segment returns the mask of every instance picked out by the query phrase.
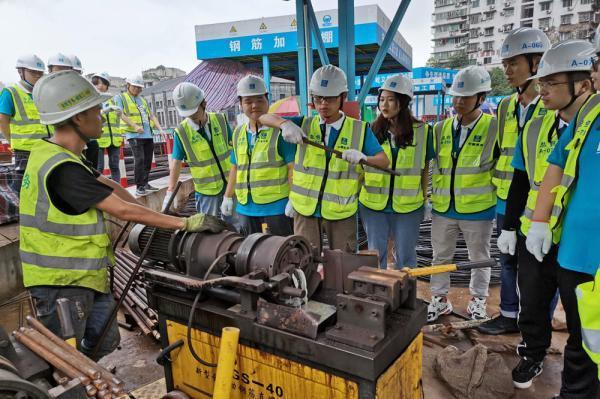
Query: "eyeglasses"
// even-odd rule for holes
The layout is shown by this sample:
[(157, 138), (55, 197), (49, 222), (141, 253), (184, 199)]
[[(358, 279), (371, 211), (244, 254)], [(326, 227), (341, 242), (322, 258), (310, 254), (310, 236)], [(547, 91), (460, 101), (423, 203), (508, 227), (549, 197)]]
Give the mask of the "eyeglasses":
[(537, 88), (536, 86), (537, 91), (542, 90), (540, 89), (552, 88), (559, 85), (571, 83), (569, 81), (561, 82), (545, 82), (539, 81), (537, 84)]
[(321, 104), (327, 102), (327, 103), (331, 103), (335, 102), (338, 98), (340, 96), (313, 96), (313, 102), (316, 103)]

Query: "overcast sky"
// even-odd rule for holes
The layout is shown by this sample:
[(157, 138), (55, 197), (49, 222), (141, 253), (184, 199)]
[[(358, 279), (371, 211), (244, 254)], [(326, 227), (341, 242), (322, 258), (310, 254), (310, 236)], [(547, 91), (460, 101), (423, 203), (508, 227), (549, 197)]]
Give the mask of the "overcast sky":
[[(8, 83), (19, 79), (13, 66), (18, 55), (31, 52), (36, 53), (46, 62), (49, 55), (56, 52), (78, 55), (82, 61), (85, 73), (107, 71), (110, 75), (125, 77), (140, 73), (142, 69), (147, 69), (161, 64), (182, 69), (189, 73), (198, 63), (195, 54), (194, 25), (233, 21), (290, 14), (295, 14), (295, 1), (270, 0), (49, 0), (0, 0), (0, 35), (4, 38), (0, 60), (0, 81)], [(399, 30), (413, 48), (413, 66), (424, 66), (431, 50), (430, 29), (433, 0), (413, 0), (400, 26)], [(378, 4), (391, 20), (401, 0), (356, 0), (354, 5)], [(312, 0), (315, 11), (337, 8), (337, 0)]]

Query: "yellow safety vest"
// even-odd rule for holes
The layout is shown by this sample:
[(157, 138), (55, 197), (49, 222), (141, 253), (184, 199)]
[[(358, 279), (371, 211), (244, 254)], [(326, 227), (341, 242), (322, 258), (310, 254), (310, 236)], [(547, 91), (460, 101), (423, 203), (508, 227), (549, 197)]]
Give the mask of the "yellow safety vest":
[[(600, 268), (595, 275), (595, 280), (578, 285), (576, 289), (579, 317), (580, 317), (583, 348), (596, 364), (600, 364)], [(600, 380), (600, 367), (598, 377)]]
[(14, 115), (10, 121), (10, 143), (13, 150), (30, 151), (33, 146), (41, 139), (51, 137), (53, 130), (48, 126), (41, 124), (38, 111), (31, 96), (17, 84), (6, 88), (11, 94), (15, 111)]
[[(140, 111), (135, 101), (128, 92), (124, 92), (120, 94), (121, 100), (123, 107), (123, 113), (134, 123), (142, 127), (142, 116)], [(154, 122), (150, 118), (151, 112), (149, 106), (147, 102), (144, 97), (139, 96), (142, 102), (142, 105), (144, 108), (151, 128), (155, 127)], [(125, 124), (123, 129), (126, 131), (130, 131), (131, 127)]]
[(249, 154), (249, 147), (246, 124), (236, 127), (233, 137), (234, 149), (237, 166), (235, 193), (238, 202), (244, 205), (248, 203), (248, 194), (251, 194), (253, 202), (260, 204), (268, 204), (285, 198), (289, 196), (288, 168), (278, 151), (277, 147), (280, 130), (271, 128), (259, 131), (251, 154)]
[[(333, 220), (345, 219), (356, 214), (358, 207), (359, 181), (362, 176), (362, 167), (358, 165), (354, 166), (340, 158), (332, 155), (328, 162), (325, 150), (309, 145), (299, 145), (296, 152), (290, 199), (295, 210), (300, 214), (306, 216), (312, 216), (315, 212), (319, 203), (321, 204), (321, 215), (324, 219)], [(345, 116), (339, 135), (334, 146), (336, 150), (342, 151), (350, 149), (362, 150), (367, 123)], [(323, 144), (324, 136), (321, 131), (318, 117), (305, 117), (302, 124), (302, 128), (309, 140)]]
[[(103, 125), (102, 126), (102, 136), (97, 141), (100, 148), (106, 148), (110, 146), (119, 147), (123, 144), (123, 136), (121, 128), (121, 119), (119, 113), (114, 111), (110, 111), (102, 114)], [(116, 106), (112, 99), (105, 103), (109, 106)]]
[(600, 113), (600, 96), (596, 94), (592, 94), (580, 109), (576, 117), (576, 121), (573, 139), (564, 147), (568, 150), (568, 154), (561, 182), (558, 186), (553, 189), (556, 194), (554, 205), (552, 209), (552, 213), (551, 218), (556, 218), (556, 222), (553, 229), (553, 234), (559, 239), (562, 232), (562, 223), (566, 207), (570, 198), (572, 188), (577, 178), (578, 162), (581, 149), (595, 120)]
[[(521, 131), (518, 121), (516, 110), (518, 106), (518, 94), (516, 93), (502, 100), (498, 107), (498, 132), (497, 136), (500, 149), (500, 156), (496, 164), (492, 181), (497, 188), (497, 197), (503, 200), (507, 199), (509, 189), (513, 176), (514, 170), (511, 166), (512, 159), (514, 154), (517, 139)], [(541, 99), (538, 99), (530, 119), (545, 114), (545, 107)]]
[(89, 170), (77, 156), (63, 147), (40, 139), (32, 149), (24, 176), (20, 196), (20, 255), (23, 273), (23, 282), (26, 287), (46, 285), (53, 286), (72, 286), (85, 287), (104, 293), (108, 293), (107, 267), (114, 262), (110, 238), (108, 234), (103, 213), (93, 207), (79, 215), (70, 215), (62, 212), (54, 206), (49, 196), (46, 184), (50, 172), (59, 165), (68, 162), (80, 164)]
[[(394, 176), (393, 189), (390, 185), (391, 181), (391, 175), (365, 165), (365, 177), (363, 186), (361, 190), (359, 199), (362, 205), (376, 211), (382, 211), (386, 206), (392, 193), (392, 209), (398, 213), (408, 213), (420, 208), (424, 202), (424, 194), (422, 188), (422, 173), (425, 166), (427, 143), (427, 137), (429, 133), (429, 125), (424, 123), (418, 124), (413, 124), (414, 133), (413, 144), (404, 148), (399, 148), (395, 164), (390, 165), (394, 170), (400, 172), (399, 176)], [(381, 145), (389, 160), (393, 160), (391, 146), (389, 138)]]
[(195, 191), (205, 195), (219, 195), (227, 183), (227, 179), (231, 168), (230, 158), (230, 149), (227, 136), (227, 124), (224, 114), (208, 113), (208, 118), (211, 134), (211, 142), (207, 141), (203, 134), (198, 132), (190, 126), (187, 118), (174, 130), (183, 146), (193, 179)]
[[(547, 160), (558, 140), (558, 131), (557, 133), (558, 121), (555, 112), (548, 112), (543, 116), (539, 116), (530, 120), (525, 127), (522, 138), (522, 149), (525, 166), (529, 181), (530, 189), (528, 195), (525, 211), (521, 217), (521, 231), (523, 235), (527, 236), (535, 208), (540, 185), (542, 181), (549, 164)], [(551, 228), (556, 222), (556, 218), (552, 217), (550, 223)], [(558, 237), (553, 237), (554, 243), (558, 243)]]
[(480, 118), (468, 136), (458, 154), (453, 154), (453, 124), (454, 118), (449, 118), (444, 121), (438, 122), (434, 127), (434, 135), (433, 144), (436, 155), (433, 161), (432, 192), (432, 207), (438, 212), (445, 212), (449, 209), (452, 197), (457, 213), (475, 213), (488, 209), (496, 204), (495, 186), (491, 183), (492, 175), (495, 165), (494, 152), (497, 130), (496, 119), (490, 115), (484, 113)]

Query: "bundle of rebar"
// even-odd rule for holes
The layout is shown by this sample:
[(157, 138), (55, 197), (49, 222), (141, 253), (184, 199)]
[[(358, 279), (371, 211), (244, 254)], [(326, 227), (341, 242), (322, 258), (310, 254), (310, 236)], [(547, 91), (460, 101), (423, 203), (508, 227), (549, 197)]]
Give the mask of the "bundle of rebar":
[[(127, 293), (122, 308), (133, 320), (140, 329), (144, 335), (150, 335), (159, 341), (160, 335), (158, 331), (158, 316), (154, 309), (149, 307), (146, 292), (146, 284), (142, 273), (138, 273), (135, 278), (131, 288)], [(113, 271), (114, 275), (113, 286), (113, 294), (117, 300), (121, 297), (123, 290), (131, 276), (138, 259), (136, 255), (125, 249), (118, 249), (115, 254), (116, 262)]]
[(85, 388), (88, 397), (92, 398), (105, 399), (117, 398), (126, 395), (123, 382), (107, 370), (90, 359), (49, 330), (39, 321), (31, 316), (27, 316), (28, 327), (23, 327), (12, 333), (16, 340), (54, 367), (56, 371), (54, 374), (57, 384), (64, 385), (73, 380), (79, 380)]

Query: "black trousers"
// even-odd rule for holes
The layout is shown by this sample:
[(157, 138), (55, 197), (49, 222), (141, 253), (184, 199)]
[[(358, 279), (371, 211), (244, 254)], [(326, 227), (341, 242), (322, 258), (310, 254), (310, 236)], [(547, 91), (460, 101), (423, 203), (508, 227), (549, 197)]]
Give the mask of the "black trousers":
[(11, 182), (11, 186), (13, 190), (18, 196), (20, 193), (23, 178), (30, 154), (30, 151), (14, 150), (15, 164), (15, 168), (13, 172)]
[(551, 320), (549, 316), (552, 300), (558, 288), (566, 319), (569, 336), (564, 351), (564, 364), (560, 396), (565, 399), (589, 399), (597, 398), (599, 394), (599, 387), (597, 366), (591, 360), (582, 347), (581, 328), (575, 291), (576, 286), (584, 282), (592, 281), (594, 277), (588, 274), (573, 271), (560, 267), (557, 261), (558, 247), (554, 245), (541, 263), (526, 249), (525, 238), (518, 236), (519, 261), (518, 282), (520, 309), (517, 322), (523, 339), (517, 349), (518, 355), (542, 362), (551, 343), (552, 331)]
[(250, 234), (262, 232), (262, 224), (265, 223), (270, 234), (281, 236), (293, 235), (293, 220), (285, 215), (265, 216), (249, 216), (238, 214), (239, 222), (240, 220), (241, 229), (240, 233), (246, 236)]
[(134, 178), (136, 186), (140, 188), (144, 187), (148, 184), (150, 168), (151, 169), (154, 146), (153, 139), (129, 139), (129, 143), (131, 147), (134, 159)]
[(85, 158), (92, 164), (94, 169), (98, 170), (98, 160), (99, 146), (97, 140), (90, 140), (86, 145), (87, 147), (84, 154)]

